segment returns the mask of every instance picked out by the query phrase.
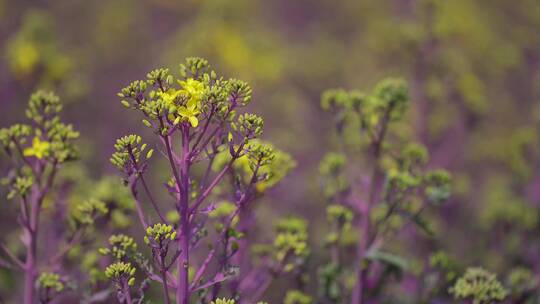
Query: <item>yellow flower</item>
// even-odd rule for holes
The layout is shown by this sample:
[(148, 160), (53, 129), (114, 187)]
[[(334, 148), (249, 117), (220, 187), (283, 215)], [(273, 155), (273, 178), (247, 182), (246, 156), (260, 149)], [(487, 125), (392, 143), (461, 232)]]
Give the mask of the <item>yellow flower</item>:
[(191, 99), (187, 102), (186, 106), (180, 106), (178, 109), (178, 113), (184, 120), (188, 120), (190, 122), (191, 126), (195, 128), (197, 127), (199, 122), (197, 116), (200, 112), (199, 108), (198, 107), (198, 102), (192, 99)]
[(34, 156), (38, 158), (38, 159), (42, 159), (43, 157), (48, 156), (50, 147), (50, 143), (46, 141), (41, 141), (39, 137), (34, 137), (32, 142), (32, 146), (27, 148), (23, 151), (23, 155), (26, 156)]
[[(178, 81), (182, 88), (178, 90), (170, 89), (165, 92), (158, 93), (168, 107), (178, 107), (177, 110), (178, 118), (174, 113), (169, 114), (169, 119), (177, 123), (180, 121), (189, 121), (192, 127), (197, 127), (199, 122), (197, 115), (201, 113), (200, 109), (200, 105), (204, 92), (205, 87), (203, 83), (192, 78), (190, 78), (185, 81)], [(185, 105), (179, 105), (175, 101), (181, 96), (183, 100), (188, 100)]]
[(24, 76), (28, 74), (34, 70), (39, 62), (40, 58), (38, 50), (36, 46), (32, 41), (22, 40), (20, 39), (8, 46), (8, 54), (11, 60), (9, 61), (12, 69), (14, 73), (18, 76)]
[(159, 92), (158, 94), (168, 106), (171, 106), (175, 104), (174, 102), (180, 93), (180, 91), (178, 90), (170, 89), (164, 92)]
[(205, 87), (203, 83), (192, 78), (187, 79), (187, 81), (179, 81), (179, 83), (182, 87), (183, 89), (178, 92), (188, 96), (189, 100), (194, 102), (198, 104), (202, 99), (204, 92)]
[(188, 100), (185, 106), (180, 106), (178, 109), (178, 113), (183, 120), (188, 120), (193, 128), (197, 127), (199, 123), (197, 116), (200, 112), (200, 103), (204, 94), (205, 87), (203, 83), (192, 78), (190, 78), (185, 81), (179, 81), (179, 83), (182, 87), (182, 89), (178, 91), (178, 93), (186, 96)]

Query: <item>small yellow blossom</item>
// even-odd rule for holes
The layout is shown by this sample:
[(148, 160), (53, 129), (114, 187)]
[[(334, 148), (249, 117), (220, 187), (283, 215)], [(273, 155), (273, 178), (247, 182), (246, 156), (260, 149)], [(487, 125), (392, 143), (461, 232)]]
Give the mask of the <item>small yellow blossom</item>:
[(186, 106), (180, 106), (178, 109), (178, 113), (184, 120), (188, 120), (190, 122), (191, 126), (195, 128), (198, 126), (199, 122), (197, 116), (200, 112), (198, 105), (198, 102), (192, 99), (191, 99), (187, 102)]
[(180, 92), (179, 93), (187, 95), (189, 99), (189, 101), (193, 102), (198, 105), (198, 104), (202, 99), (204, 92), (204, 85), (203, 83), (192, 78), (190, 78), (186, 80), (188, 81), (179, 81), (179, 83), (182, 87), (183, 89), (178, 91)]
[[(189, 121), (192, 127), (197, 127), (199, 122), (197, 115), (201, 113), (200, 109), (205, 87), (203, 83), (192, 78), (190, 78), (185, 81), (178, 81), (182, 88), (178, 90), (174, 89), (170, 89), (164, 92), (158, 93), (168, 107), (177, 108), (176, 113), (171, 113), (168, 118), (176, 123), (180, 121)], [(186, 105), (179, 105), (178, 102), (180, 96), (180, 100), (187, 100)]]
[(12, 69), (14, 73), (18, 76), (22, 77), (32, 72), (36, 67), (40, 59), (40, 55), (36, 46), (32, 41), (22, 40), (17, 40), (17, 41), (8, 46), (8, 54), (11, 60), (9, 61)]
[(32, 146), (27, 148), (23, 151), (24, 156), (34, 156), (40, 159), (45, 158), (43, 157), (48, 156), (50, 148), (50, 143), (46, 141), (40, 141), (42, 140), (38, 137), (34, 137), (33, 139)]
[(187, 96), (188, 100), (185, 106), (180, 106), (178, 109), (178, 113), (184, 120), (188, 120), (193, 128), (197, 127), (199, 123), (197, 116), (200, 112), (200, 103), (202, 99), (204, 92), (204, 85), (203, 83), (192, 78), (190, 78), (185, 81), (179, 81), (179, 84), (184, 88), (178, 91), (178, 92), (183, 95)]
[(158, 94), (168, 106), (171, 106), (175, 104), (174, 102), (180, 93), (180, 90), (170, 89), (164, 92), (159, 92)]

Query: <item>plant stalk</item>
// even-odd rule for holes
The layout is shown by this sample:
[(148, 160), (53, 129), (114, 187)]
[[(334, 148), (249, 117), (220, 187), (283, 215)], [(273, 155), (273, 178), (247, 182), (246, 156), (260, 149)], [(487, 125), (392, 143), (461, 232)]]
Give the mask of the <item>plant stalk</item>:
[(182, 152), (180, 168), (180, 194), (179, 205), (180, 221), (180, 225), (178, 233), (179, 237), (179, 242), (180, 256), (177, 262), (178, 278), (178, 287), (176, 293), (176, 304), (188, 304), (190, 296), (189, 291), (188, 270), (189, 272), (189, 244), (190, 240), (189, 209), (189, 168), (190, 164), (189, 137), (189, 128), (184, 126), (182, 129)]

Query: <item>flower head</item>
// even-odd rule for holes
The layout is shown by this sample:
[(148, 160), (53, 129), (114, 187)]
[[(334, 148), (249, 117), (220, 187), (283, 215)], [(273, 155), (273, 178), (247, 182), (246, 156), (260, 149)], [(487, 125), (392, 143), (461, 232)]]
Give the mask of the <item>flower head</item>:
[(41, 141), (40, 137), (34, 137), (32, 142), (32, 146), (27, 148), (23, 151), (24, 156), (34, 156), (38, 158), (39, 159), (41, 159), (49, 155), (50, 151), (51, 144), (50, 143), (46, 141)]
[(197, 115), (201, 113), (199, 107), (198, 103), (200, 103), (194, 99), (190, 99), (187, 103), (186, 106), (180, 106), (178, 109), (178, 113), (183, 121), (189, 121), (192, 127), (196, 128), (198, 126), (199, 122)]
[(187, 101), (185, 105), (178, 107), (178, 113), (180, 116), (182, 121), (189, 121), (192, 127), (198, 127), (199, 121), (196, 115), (200, 114), (201, 102), (204, 94), (205, 88), (203, 83), (192, 78), (190, 78), (185, 81), (179, 81), (179, 83), (183, 88), (177, 91), (178, 94), (186, 97)]
[(146, 235), (144, 238), (145, 244), (150, 244), (150, 240), (160, 243), (166, 241), (171, 241), (175, 240), (177, 234), (173, 227), (170, 225), (159, 223), (149, 226), (146, 230)]
[(62, 281), (61, 280), (59, 275), (55, 273), (51, 273), (46, 272), (42, 273), (41, 273), (38, 279), (38, 284), (41, 288), (46, 289), (50, 289), (59, 292), (63, 291), (64, 287), (64, 285)]
[(286, 304), (311, 304), (313, 301), (312, 297), (298, 290), (291, 290), (287, 292), (284, 302)]
[(507, 297), (508, 292), (497, 279), (495, 274), (493, 274), (481, 268), (476, 268), (468, 268), (463, 276), (457, 280), (454, 286), (450, 288), (450, 292), (454, 295), (455, 299), (471, 299), (473, 304), (481, 304), (501, 302)]
[(170, 106), (175, 105), (175, 101), (179, 95), (181, 91), (170, 88), (169, 90), (163, 92), (159, 92), (158, 95), (164, 102), (167, 106)]
[(179, 83), (182, 87), (184, 89), (179, 90), (178, 93), (186, 95), (189, 99), (189, 101), (195, 101), (193, 102), (198, 103), (201, 101), (204, 94), (205, 88), (203, 83), (192, 78), (190, 78), (185, 81), (179, 81)]
[(216, 299), (217, 300), (211, 302), (211, 304), (235, 304), (236, 302), (235, 300), (231, 299), (221, 298), (220, 298)]
[(119, 262), (115, 262), (107, 267), (105, 271), (105, 275), (110, 279), (116, 282), (121, 282), (121, 280), (126, 280), (131, 287), (134, 283), (135, 279), (134, 277), (136, 270), (130, 263)]

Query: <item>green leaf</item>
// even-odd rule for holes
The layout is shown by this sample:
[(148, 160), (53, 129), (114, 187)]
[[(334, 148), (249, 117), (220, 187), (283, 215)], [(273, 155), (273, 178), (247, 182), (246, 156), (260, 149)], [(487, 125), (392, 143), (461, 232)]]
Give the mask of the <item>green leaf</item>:
[(408, 267), (408, 262), (402, 257), (395, 254), (390, 253), (381, 251), (376, 249), (373, 249), (368, 251), (366, 258), (370, 260), (377, 261), (393, 266), (401, 270), (406, 270)]
[(435, 234), (430, 225), (428, 221), (427, 221), (418, 214), (412, 214), (406, 211), (402, 210), (398, 210), (399, 214), (408, 219), (412, 222), (425, 233), (429, 236), (431, 237), (435, 235)]
[(417, 215), (418, 216), (411, 216), (410, 218), (413, 223), (429, 236), (434, 236), (435, 234), (430, 225), (425, 219)]

